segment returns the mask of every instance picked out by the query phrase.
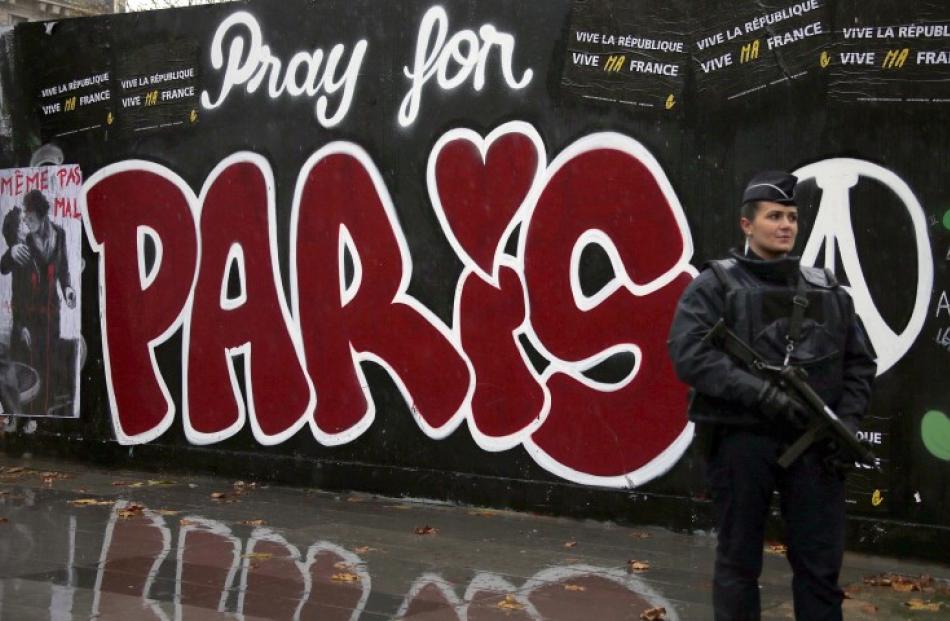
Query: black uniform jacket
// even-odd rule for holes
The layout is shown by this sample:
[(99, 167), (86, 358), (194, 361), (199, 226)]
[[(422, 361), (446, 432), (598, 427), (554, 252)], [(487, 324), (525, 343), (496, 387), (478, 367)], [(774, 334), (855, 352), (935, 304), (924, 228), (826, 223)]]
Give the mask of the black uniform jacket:
[(760, 425), (764, 422), (756, 406), (765, 382), (745, 369), (741, 364), (702, 339), (721, 317), (727, 326), (773, 364), (781, 364), (785, 357), (789, 322), (800, 274), (804, 279), (806, 296), (809, 301), (801, 327), (801, 334), (790, 361), (806, 370), (809, 383), (830, 407), (853, 429), (868, 408), (872, 383), (876, 373), (875, 356), (867, 334), (855, 310), (850, 295), (824, 270), (799, 265), (798, 256), (768, 261), (732, 252), (731, 259), (719, 261), (732, 279), (732, 285), (723, 284), (712, 269), (704, 269), (685, 290), (678, 304), (668, 340), (669, 352), (678, 376), (693, 389), (688, 418), (696, 422), (748, 425)]

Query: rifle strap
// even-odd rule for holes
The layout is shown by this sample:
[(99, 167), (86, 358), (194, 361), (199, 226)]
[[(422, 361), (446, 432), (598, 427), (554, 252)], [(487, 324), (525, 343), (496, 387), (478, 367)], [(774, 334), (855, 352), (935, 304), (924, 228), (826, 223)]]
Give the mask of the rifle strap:
[(804, 277), (799, 273), (795, 295), (793, 297), (793, 304), (792, 311), (789, 322), (789, 329), (786, 338), (786, 355), (784, 363), (786, 367), (789, 363), (790, 357), (800, 338), (802, 324), (805, 312), (809, 305), (809, 301), (806, 294), (806, 285)]

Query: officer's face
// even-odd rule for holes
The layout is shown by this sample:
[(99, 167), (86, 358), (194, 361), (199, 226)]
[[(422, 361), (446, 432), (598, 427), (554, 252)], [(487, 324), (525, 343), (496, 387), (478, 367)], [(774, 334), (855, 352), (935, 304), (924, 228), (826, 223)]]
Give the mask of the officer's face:
[(774, 259), (782, 257), (789, 253), (794, 245), (798, 230), (798, 212), (797, 207), (784, 205), (772, 202), (762, 201), (759, 205), (753, 221), (744, 217), (740, 219), (740, 225), (744, 233), (748, 237), (750, 248), (761, 257), (767, 259)]

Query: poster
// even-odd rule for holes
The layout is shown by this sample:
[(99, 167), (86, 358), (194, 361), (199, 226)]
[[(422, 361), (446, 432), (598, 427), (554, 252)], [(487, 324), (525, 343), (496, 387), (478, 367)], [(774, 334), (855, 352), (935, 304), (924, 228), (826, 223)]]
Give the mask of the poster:
[(912, 3), (896, 3), (885, 0), (843, 0), (837, 4), (836, 21), (840, 26), (836, 43), (825, 59), (829, 66), (829, 100), (835, 103), (880, 104), (950, 104), (950, 9), (945, 2), (932, 0)]
[[(38, 65), (32, 78), (33, 106), (38, 115), (43, 142), (72, 135), (92, 133), (105, 136), (114, 119), (114, 95), (111, 53), (108, 47), (108, 29), (101, 23), (82, 29), (81, 20), (44, 24), (46, 39), (55, 34), (57, 40), (63, 43), (62, 47), (57, 46), (48, 61)], [(28, 54), (29, 50), (19, 49), (18, 54)]]
[(808, 77), (821, 75), (821, 55), (832, 33), (826, 0), (806, 0), (795, 2), (768, 0), (760, 2), (710, 2), (708, 13), (710, 17), (696, 32), (692, 47), (694, 72), (698, 97), (708, 103), (718, 103), (741, 99)]
[(0, 170), (0, 228), (2, 235), (0, 262), (0, 406), (4, 415), (77, 417), (79, 412), (79, 372), (81, 352), (84, 348), (80, 331), (81, 288), (80, 284), (82, 219), (77, 205), (83, 178), (78, 165)]
[(688, 64), (689, 21), (686, 12), (669, 2), (645, 2), (635, 4), (609, 0), (573, 0), (564, 69), (561, 84), (565, 92), (578, 97), (621, 104), (629, 108), (675, 111), (680, 109)]
[(142, 47), (130, 54), (120, 56), (116, 63), (118, 98), (117, 129), (126, 132), (138, 132), (184, 126), (194, 124), (198, 118), (198, 81), (197, 70), (199, 49), (195, 41), (170, 41)]

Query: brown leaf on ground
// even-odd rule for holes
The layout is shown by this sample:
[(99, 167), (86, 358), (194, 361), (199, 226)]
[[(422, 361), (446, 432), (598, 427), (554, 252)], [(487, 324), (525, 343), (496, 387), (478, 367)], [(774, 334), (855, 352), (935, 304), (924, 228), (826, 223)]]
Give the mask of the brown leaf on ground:
[(565, 542), (562, 547), (569, 548), (573, 548), (577, 546), (577, 542), (572, 540), (572, 541)]
[(650, 564), (648, 561), (634, 560), (628, 560), (627, 565), (628, 571), (633, 572), (642, 572), (650, 570)]
[(502, 609), (509, 610), (524, 610), (524, 605), (518, 602), (512, 594), (507, 594), (502, 600), (498, 602), (497, 607)]
[(91, 498), (83, 498), (79, 499), (68, 501), (71, 505), (78, 507), (90, 506), (94, 506), (113, 505), (116, 501), (106, 500), (102, 500)]
[(273, 553), (252, 553), (254, 552), (243, 555), (243, 558), (254, 560), (269, 560), (273, 558)]
[(222, 492), (214, 492), (210, 494), (210, 498), (214, 500), (222, 500), (228, 497), (226, 494)]
[(468, 514), (474, 516), (490, 518), (495, 517), (496, 513), (492, 511), (486, 510), (475, 510), (467, 512)]
[(647, 610), (641, 613), (640, 618), (643, 621), (666, 621), (666, 610), (662, 607), (656, 607)]
[(174, 481), (170, 480), (148, 480), (147, 483), (148, 486), (168, 486), (178, 484)]
[(642, 531), (633, 531), (629, 536), (636, 539), (647, 539), (651, 537), (649, 533)]
[(0, 517), (0, 523), (8, 523), (9, 521), (9, 519), (5, 517)]
[(892, 578), (889, 574), (879, 574), (881, 575), (865, 576), (863, 579), (864, 584), (869, 586), (886, 587), (891, 586)]
[(765, 551), (767, 553), (775, 555), (786, 555), (788, 550), (786, 545), (779, 542), (766, 542)]
[[(123, 487), (127, 487), (136, 486), (136, 484), (141, 482), (122, 480), (118, 480), (111, 483), (112, 486)], [(141, 483), (137, 486), (141, 487)]]
[(579, 592), (586, 591), (586, 587), (581, 585), (571, 584), (565, 584), (564, 589), (568, 591)]
[(357, 582), (361, 579), (359, 576), (351, 572), (343, 572), (335, 573), (331, 575), (331, 580), (338, 582)]
[(413, 532), (418, 535), (434, 535), (438, 533), (438, 529), (434, 527), (428, 526), (430, 525), (426, 525), (421, 527), (416, 527)]
[(257, 527), (261, 527), (267, 524), (266, 520), (262, 519), (256, 519), (252, 520), (245, 520), (238, 523), (248, 526)]
[(902, 576), (896, 576), (892, 579), (891, 586), (892, 589), (899, 592), (911, 592), (920, 589), (914, 580), (906, 578)]
[(354, 549), (357, 554), (366, 554), (366, 553), (378, 551), (377, 549), (369, 546), (361, 546)]
[(131, 504), (117, 512), (118, 516), (126, 519), (136, 517), (141, 517), (143, 514), (144, 507), (140, 505), (135, 504)]
[(923, 600), (915, 598), (904, 603), (904, 606), (914, 611), (939, 612), (943, 606), (943, 602), (933, 602), (929, 600)]

